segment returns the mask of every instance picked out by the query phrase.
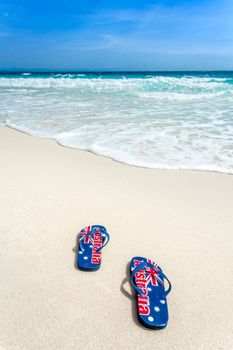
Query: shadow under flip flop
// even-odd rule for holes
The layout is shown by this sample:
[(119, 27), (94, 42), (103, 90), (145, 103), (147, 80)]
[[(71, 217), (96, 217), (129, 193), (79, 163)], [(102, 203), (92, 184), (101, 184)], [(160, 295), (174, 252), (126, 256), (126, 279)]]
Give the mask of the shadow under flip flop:
[(79, 241), (80, 234), (79, 232), (76, 236), (76, 244), (74, 248), (71, 250), (75, 253), (74, 264), (74, 268), (78, 270), (79, 270), (77, 263), (78, 257)]

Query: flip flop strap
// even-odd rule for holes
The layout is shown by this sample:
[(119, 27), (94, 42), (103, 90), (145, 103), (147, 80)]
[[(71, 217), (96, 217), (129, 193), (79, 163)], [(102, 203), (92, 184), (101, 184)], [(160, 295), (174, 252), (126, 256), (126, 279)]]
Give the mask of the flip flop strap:
[[(143, 269), (150, 267), (149, 268), (151, 269), (147, 269), (145, 272), (148, 274), (149, 273), (164, 287), (163, 279), (167, 280), (169, 286), (168, 290), (163, 292), (160, 297), (163, 298), (164, 298), (170, 293), (171, 289), (171, 284), (167, 277), (166, 276), (161, 270), (158, 266), (154, 266), (154, 265), (149, 263), (145, 261), (143, 261), (132, 271), (131, 280), (132, 284), (137, 293), (143, 297), (145, 296), (142, 291), (141, 288), (136, 285), (135, 282), (134, 283), (136, 273)], [(154, 273), (151, 271), (155, 271)], [(156, 271), (155, 269), (156, 267)]]
[[(80, 246), (81, 250), (83, 251), (85, 250), (83, 244), (84, 239), (92, 235), (96, 235), (94, 234), (98, 233), (97, 228), (93, 228), (91, 231), (85, 234), (81, 237), (79, 238)], [(103, 235), (104, 233), (105, 237), (103, 245), (95, 251), (99, 252), (108, 244), (110, 237), (109, 233), (105, 230), (101, 228), (99, 230)]]
[(100, 252), (108, 243), (110, 239), (110, 237), (109, 233), (105, 230), (106, 231), (101, 233), (105, 235), (105, 236), (103, 245), (99, 248), (98, 247), (97, 252)]

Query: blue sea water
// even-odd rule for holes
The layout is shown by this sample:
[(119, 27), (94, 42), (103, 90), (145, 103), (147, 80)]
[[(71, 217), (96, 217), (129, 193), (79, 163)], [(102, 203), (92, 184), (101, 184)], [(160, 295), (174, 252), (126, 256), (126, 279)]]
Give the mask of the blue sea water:
[(167, 169), (183, 169), (206, 170), (233, 173), (233, 72), (147, 72), (127, 73), (123, 72), (113, 73), (60, 73), (31, 73), (23, 72), (7, 73), (1, 72), (0, 77), (0, 123), (36, 136), (54, 139), (62, 145), (90, 151), (116, 160), (128, 164), (152, 168)]

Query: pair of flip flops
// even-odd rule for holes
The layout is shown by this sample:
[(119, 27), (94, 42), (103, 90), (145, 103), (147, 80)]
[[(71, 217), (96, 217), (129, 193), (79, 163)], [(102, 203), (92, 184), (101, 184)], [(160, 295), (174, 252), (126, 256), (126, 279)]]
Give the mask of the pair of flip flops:
[[(153, 329), (160, 329), (165, 328), (168, 322), (168, 317), (167, 296), (171, 290), (171, 283), (158, 265), (149, 259), (142, 257), (133, 257), (130, 263), (131, 282), (137, 294), (137, 307), (138, 319), (143, 326)], [(81, 230), (79, 237), (79, 246), (77, 262), (79, 269), (86, 271), (94, 271), (99, 269), (101, 265), (102, 251), (109, 241), (110, 237), (105, 227), (98, 225), (91, 225), (93, 226), (88, 226)], [(165, 291), (165, 279), (168, 284), (168, 289)]]

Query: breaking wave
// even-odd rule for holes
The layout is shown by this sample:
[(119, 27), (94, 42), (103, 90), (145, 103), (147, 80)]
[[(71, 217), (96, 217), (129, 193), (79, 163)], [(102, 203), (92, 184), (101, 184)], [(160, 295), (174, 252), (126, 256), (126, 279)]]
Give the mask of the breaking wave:
[(18, 74), (0, 74), (0, 122), (16, 129), (41, 137), (52, 138), (62, 145), (90, 151), (128, 164), (152, 168), (209, 170), (229, 173), (233, 173), (233, 73), (209, 74), (182, 74), (168, 73), (164, 75), (154, 74), (98, 74), (74, 73), (39, 74), (26, 72)]

